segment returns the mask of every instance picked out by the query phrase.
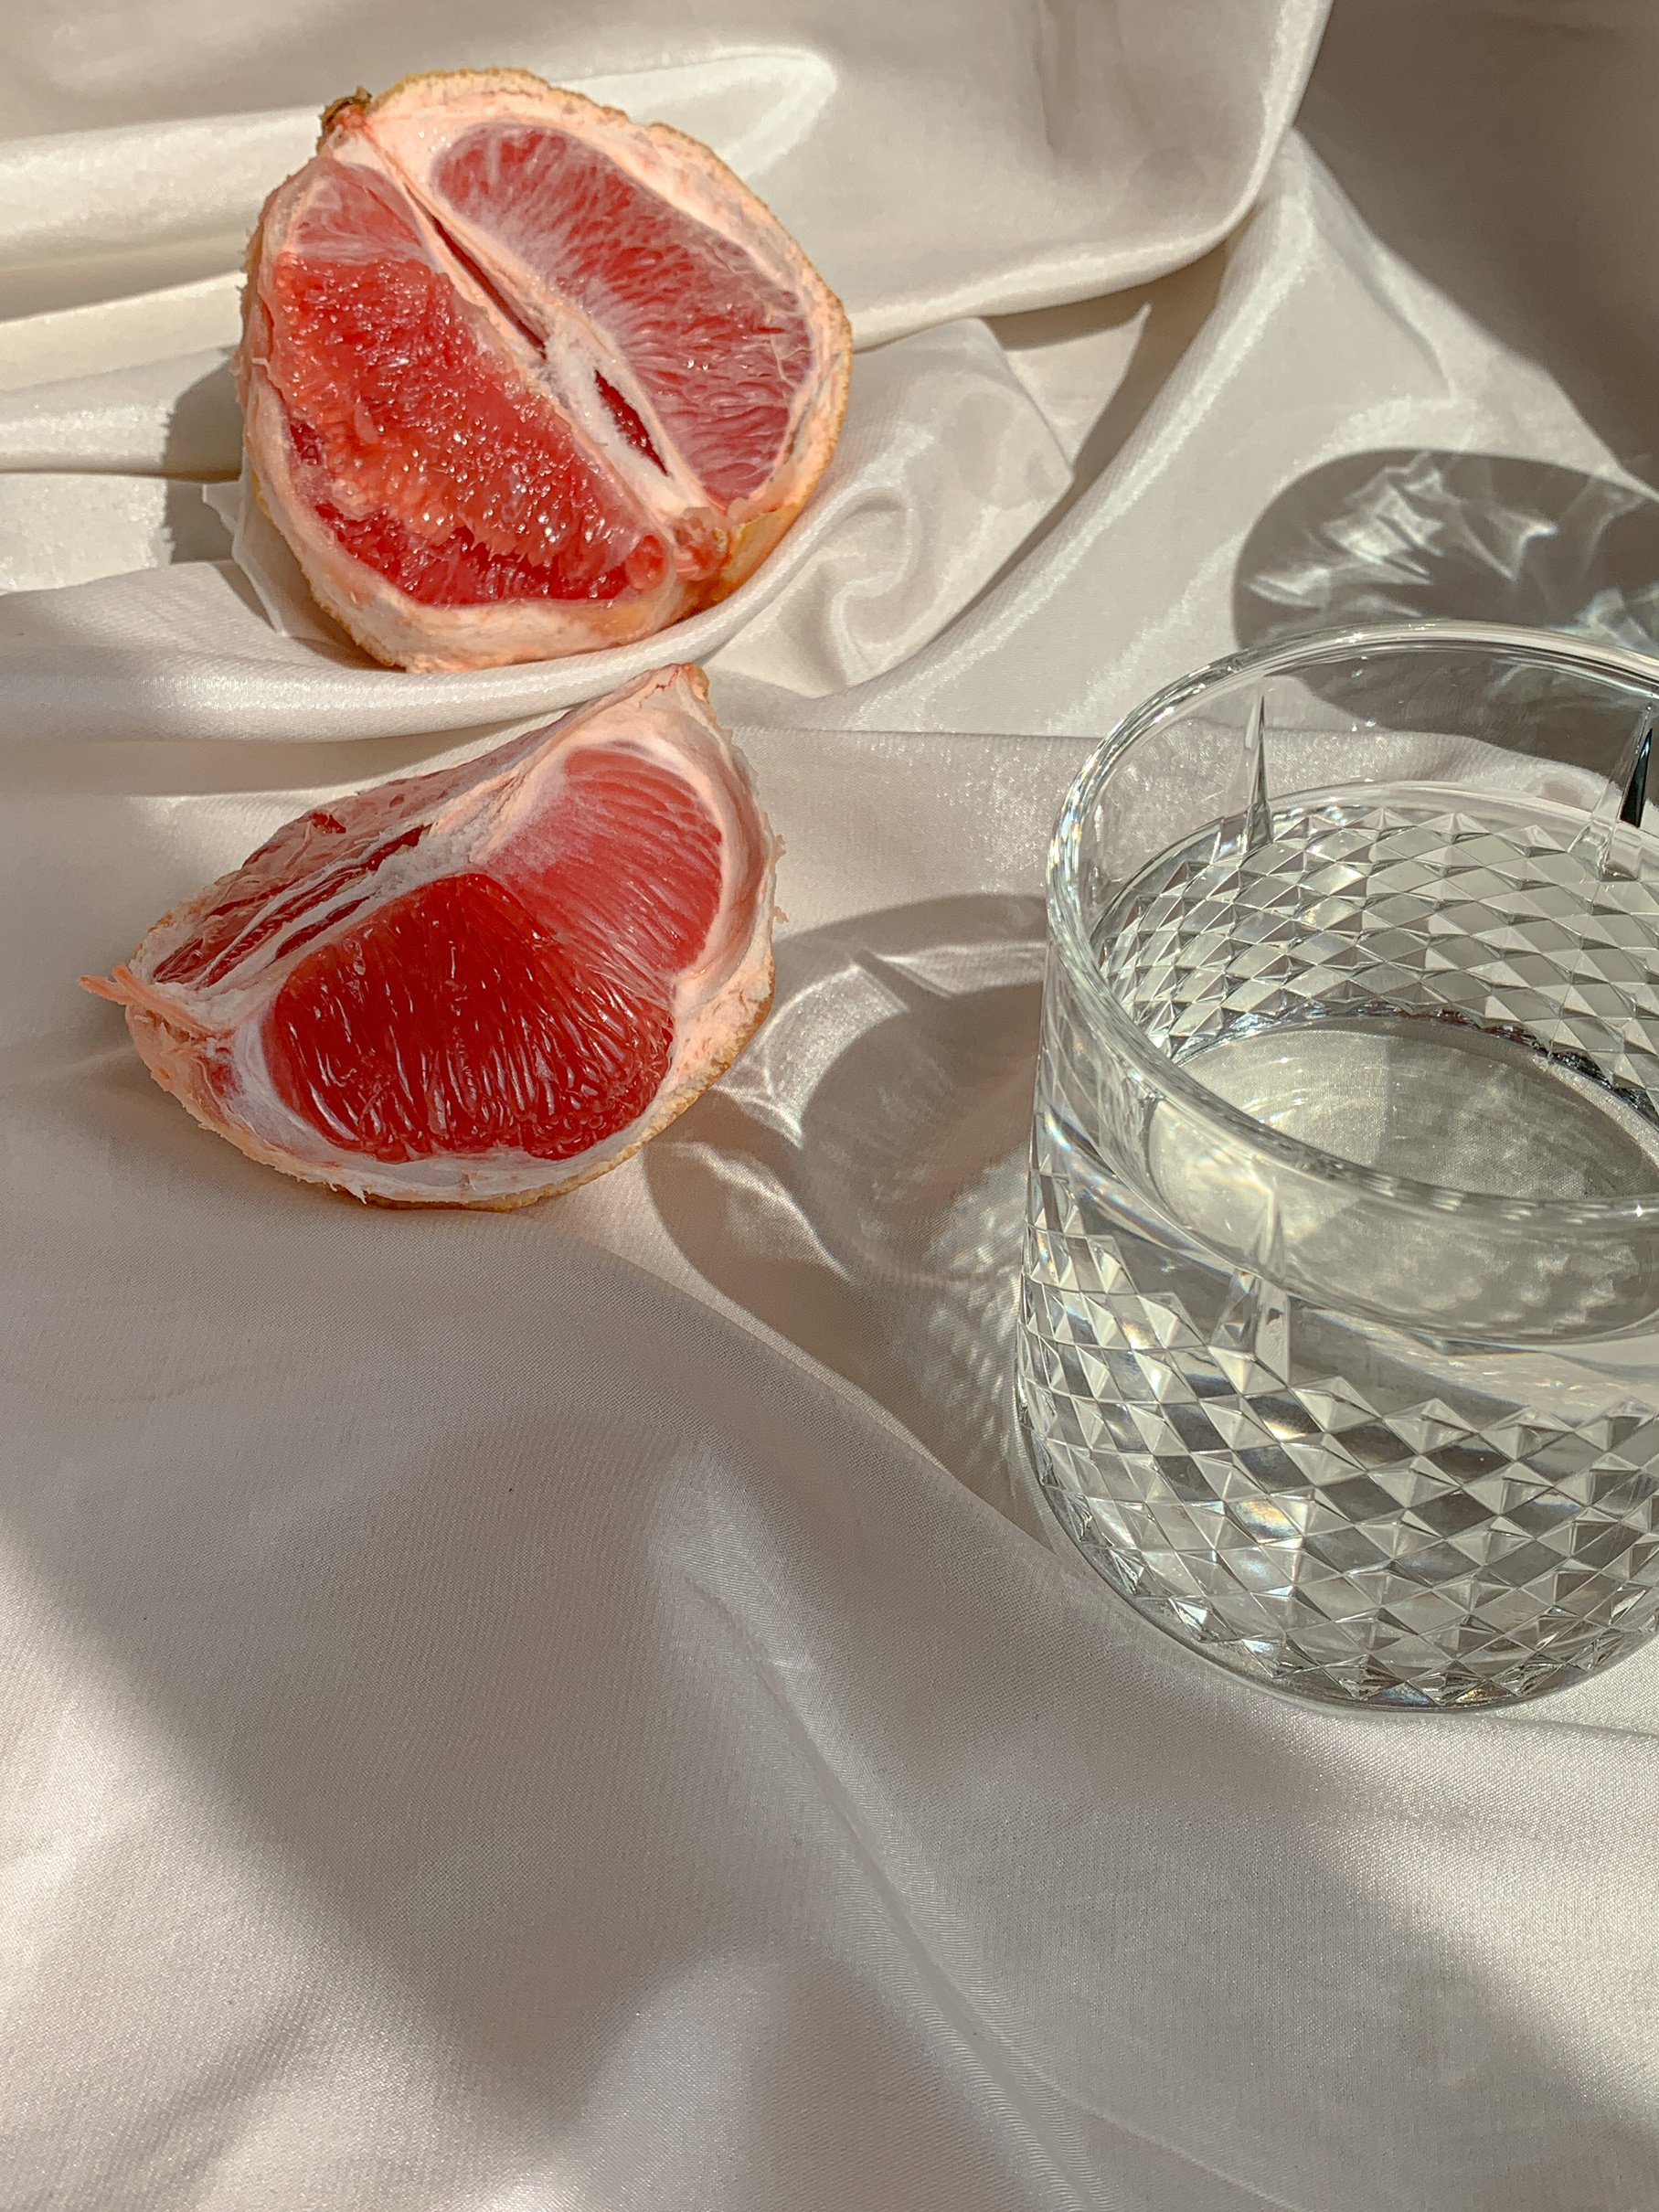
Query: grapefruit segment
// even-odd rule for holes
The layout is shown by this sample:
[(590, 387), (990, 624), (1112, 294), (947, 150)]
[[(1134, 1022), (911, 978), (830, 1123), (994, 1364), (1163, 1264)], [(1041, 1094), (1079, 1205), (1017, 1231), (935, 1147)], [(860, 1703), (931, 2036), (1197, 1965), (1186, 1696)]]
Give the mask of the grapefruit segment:
[(574, 303), (633, 370), (680, 453), (714, 501), (723, 505), (756, 493), (776, 470), (791, 432), (793, 399), (813, 367), (814, 339), (798, 296), (766, 273), (744, 247), (655, 195), (595, 145), (558, 129), (491, 121), (474, 125), (443, 151), (431, 171), (434, 197), (554, 292)]
[(717, 920), (722, 883), (719, 827), (692, 788), (651, 760), (618, 749), (578, 753), (568, 765), (562, 804), (499, 848), (491, 864), (500, 880), (518, 890), (544, 922), (574, 939), (604, 943), (642, 974), (670, 973), (697, 958)]
[(512, 891), (480, 871), (438, 879), (404, 894), (309, 954), (282, 984), (262, 1026), (265, 1060), (279, 1098), (342, 1150), (389, 1164), (516, 1150), (532, 1160), (560, 1162), (586, 1152), (643, 1114), (668, 1069), (674, 1026), (667, 990), (627, 990), (602, 962), (585, 958), (581, 948), (539, 927)]
[(649, 634), (734, 590), (787, 530), (829, 462), (845, 407), (851, 344), (842, 310), (781, 226), (707, 149), (516, 70), (414, 78), (376, 101), (360, 94), (328, 110), (317, 155), (268, 201), (252, 247), (237, 369), (255, 487), (320, 601), (378, 659), (418, 669), (476, 666), (593, 649)]
[(123, 1005), (140, 1055), (198, 1119), (249, 1154), (294, 1175), (387, 1202), (517, 1206), (587, 1179), (636, 1149), (731, 1062), (769, 1003), (774, 845), (745, 767), (713, 722), (700, 671), (681, 666), (461, 766), (378, 787), (295, 817), (235, 871), (154, 925), (129, 963), (87, 986)]

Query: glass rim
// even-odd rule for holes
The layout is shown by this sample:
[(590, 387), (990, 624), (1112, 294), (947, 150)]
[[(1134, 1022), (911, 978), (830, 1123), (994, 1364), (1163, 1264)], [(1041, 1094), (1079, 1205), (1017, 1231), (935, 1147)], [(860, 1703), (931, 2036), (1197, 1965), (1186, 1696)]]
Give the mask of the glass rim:
[(1494, 1226), (1550, 1233), (1567, 1229), (1659, 1228), (1659, 1187), (1651, 1196), (1604, 1200), (1513, 1198), (1389, 1175), (1292, 1137), (1224, 1101), (1155, 1045), (1111, 990), (1088, 939), (1079, 890), (1082, 826), (1100, 787), (1133, 743), (1189, 704), (1243, 677), (1263, 679), (1349, 652), (1455, 650), (1489, 652), (1540, 665), (1576, 670), (1615, 687), (1643, 693), (1659, 707), (1659, 660), (1634, 651), (1577, 641), (1563, 633), (1518, 626), (1427, 619), (1387, 625), (1345, 625), (1317, 630), (1223, 655), (1170, 682), (1123, 716), (1091, 750), (1068, 789), (1050, 846), (1047, 874), (1047, 904), (1050, 940), (1096, 1021), (1123, 1058), (1201, 1123), (1300, 1174), (1420, 1212), (1458, 1213)]

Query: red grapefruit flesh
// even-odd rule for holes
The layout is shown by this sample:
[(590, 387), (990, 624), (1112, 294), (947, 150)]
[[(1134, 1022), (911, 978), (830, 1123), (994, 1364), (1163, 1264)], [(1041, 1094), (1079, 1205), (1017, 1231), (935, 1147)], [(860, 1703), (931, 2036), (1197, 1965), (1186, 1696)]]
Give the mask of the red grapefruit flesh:
[(491, 330), (425, 254), (419, 233), (382, 177), (324, 160), (271, 276), (272, 322), (267, 372), (284, 397), (298, 480), (316, 514), (346, 549), (422, 604), (441, 605), (459, 592), (482, 601), (536, 596), (608, 599), (664, 574), (664, 548), (622, 484), (579, 445), (553, 403), (528, 381), (503, 377)]
[(251, 251), (238, 372), (255, 485), (321, 601), (380, 660), (414, 668), (467, 667), (588, 650), (643, 636), (725, 595), (754, 569), (800, 511), (831, 457), (845, 405), (851, 345), (841, 309), (777, 221), (705, 147), (512, 70), (414, 78), (375, 101), (361, 94), (328, 111), (317, 155), (268, 202)]
[(513, 1207), (582, 1182), (635, 1150), (730, 1063), (763, 1015), (771, 992), (770, 935), (775, 847), (744, 767), (708, 714), (700, 671), (674, 668), (463, 766), (370, 789), (295, 818), (229, 875), (155, 924), (129, 963), (88, 987), (123, 1005), (137, 1048), (163, 1086), (248, 1154), (299, 1176), (386, 1202)]
[(563, 1161), (583, 1154), (645, 1113), (669, 1067), (674, 1029), (667, 991), (629, 982), (537, 921), (526, 906), (485, 872), (439, 878), (400, 896), (306, 956), (278, 990), (263, 1026), (264, 1056), (278, 1097), (342, 1149), (391, 1163), (517, 1151), (535, 1160)]

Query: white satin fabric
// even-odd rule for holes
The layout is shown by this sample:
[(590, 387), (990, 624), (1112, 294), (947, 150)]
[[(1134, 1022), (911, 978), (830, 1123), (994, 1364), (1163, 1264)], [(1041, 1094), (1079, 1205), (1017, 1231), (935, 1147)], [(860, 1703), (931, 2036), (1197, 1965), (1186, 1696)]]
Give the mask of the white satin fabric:
[[(1659, 1802), (1659, 1649), (1543, 1704), (1494, 1716), (1341, 1715), (1242, 1685), (1164, 1640), (1041, 1543), (1011, 1473), (1006, 1377), (1050, 822), (1089, 739), (1143, 692), (1238, 641), (1352, 612), (1441, 611), (1559, 623), (1652, 648), (1659, 537), (1643, 474), (1652, 411), (1651, 119), (1659, 31), (1643, 0), (1340, 0), (1324, 38), (1319, 0), (618, 0), (605, 6), (63, 2), (12, 15), (0, 95), (0, 1195), (6, 1414), (0, 1488), (0, 2196), (5, 2212), (1611, 2212), (1659, 2202), (1652, 1841)], [(811, 513), (751, 587), (665, 643), (705, 654), (786, 842), (777, 1009), (731, 1076), (636, 1162), (567, 1200), (511, 1218), (363, 1211), (284, 1183), (201, 1133), (144, 1075), (112, 1012), (73, 986), (297, 808), (608, 685), (660, 652), (436, 678), (370, 669), (296, 597), (269, 541), (234, 559), (236, 261), (262, 193), (303, 155), (322, 101), (422, 67), (518, 62), (708, 137), (773, 203), (850, 304), (861, 346), (844, 448)]]

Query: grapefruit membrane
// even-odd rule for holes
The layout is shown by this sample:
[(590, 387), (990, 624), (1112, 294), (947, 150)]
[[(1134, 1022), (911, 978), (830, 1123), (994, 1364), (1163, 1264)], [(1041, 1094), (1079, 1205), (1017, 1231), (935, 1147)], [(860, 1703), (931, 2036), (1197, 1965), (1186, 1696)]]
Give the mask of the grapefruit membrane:
[(714, 722), (700, 670), (680, 665), (473, 760), (336, 799), (291, 820), (236, 869), (157, 921), (129, 962), (86, 987), (123, 1005), (134, 1044), (157, 1080), (203, 1122), (250, 1156), (297, 1176), (380, 1202), (513, 1207), (573, 1186), (631, 1155), (728, 1067), (763, 1017), (771, 992), (771, 930), (777, 847), (745, 764)]
[(662, 124), (647, 126), (517, 70), (417, 76), (375, 100), (360, 91), (326, 111), (317, 154), (268, 200), (251, 247), (237, 372), (253, 491), (292, 550), (314, 596), (375, 658), (413, 669), (466, 668), (594, 650), (646, 636), (728, 594), (754, 570), (798, 515), (832, 456), (845, 404), (851, 338), (840, 306), (777, 220), (708, 149)]

